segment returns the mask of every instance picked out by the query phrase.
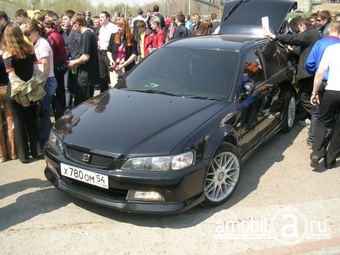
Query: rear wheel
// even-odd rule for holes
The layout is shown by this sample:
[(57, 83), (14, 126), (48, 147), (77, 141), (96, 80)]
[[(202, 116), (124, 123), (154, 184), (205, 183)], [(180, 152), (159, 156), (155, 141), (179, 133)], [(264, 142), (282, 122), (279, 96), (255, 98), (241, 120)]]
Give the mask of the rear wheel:
[(236, 147), (229, 143), (219, 147), (212, 159), (210, 164), (208, 170), (205, 181), (204, 187), (205, 197), (205, 201), (201, 204), (204, 206), (210, 207), (219, 205), (225, 202), (231, 195), (234, 191), (239, 181), (241, 170), (241, 159), (238, 151)]
[(286, 108), (285, 106), (285, 111), (283, 119), (283, 124), (282, 131), (284, 132), (288, 132), (292, 130), (294, 123), (295, 119), (296, 107), (296, 101), (295, 96), (292, 92), (288, 92), (287, 97), (288, 98)]

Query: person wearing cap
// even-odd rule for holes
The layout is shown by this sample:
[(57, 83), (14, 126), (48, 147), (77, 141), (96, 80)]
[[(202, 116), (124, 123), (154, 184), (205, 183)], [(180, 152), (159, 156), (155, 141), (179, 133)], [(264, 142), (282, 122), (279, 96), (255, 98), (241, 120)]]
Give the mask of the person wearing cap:
[(91, 17), (91, 12), (90, 11), (86, 11), (86, 15), (87, 27), (91, 28), (95, 25), (94, 24)]
[(153, 49), (156, 49), (162, 46), (165, 42), (165, 38), (164, 33), (161, 27), (161, 22), (159, 18), (155, 16), (156, 17), (153, 17), (150, 23), (151, 25), (152, 30), (156, 31), (151, 35), (151, 37), (153, 42), (152, 45)]

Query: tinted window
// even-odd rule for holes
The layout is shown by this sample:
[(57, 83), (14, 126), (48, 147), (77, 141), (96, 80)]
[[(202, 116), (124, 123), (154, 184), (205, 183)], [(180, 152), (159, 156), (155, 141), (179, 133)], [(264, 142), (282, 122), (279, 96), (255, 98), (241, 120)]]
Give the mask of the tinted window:
[(246, 59), (245, 59), (243, 76), (249, 78), (252, 83), (257, 84), (258, 84), (264, 81), (265, 79), (262, 62), (259, 56), (260, 56), (258, 50), (259, 49), (253, 49), (246, 54)]
[(239, 55), (234, 52), (230, 52), (211, 50), (195, 49), (183, 48), (179, 49), (175, 48), (161, 48), (149, 56), (134, 69), (117, 87), (133, 90), (169, 92), (181, 96), (193, 96), (225, 99), (229, 98), (234, 78), (237, 68)]
[(274, 75), (281, 70), (280, 62), (278, 58), (278, 55), (280, 55), (280, 52), (275, 49), (277, 48), (270, 44), (267, 44), (269, 45), (259, 47), (261, 50), (265, 61), (267, 70), (269, 75), (272, 76)]

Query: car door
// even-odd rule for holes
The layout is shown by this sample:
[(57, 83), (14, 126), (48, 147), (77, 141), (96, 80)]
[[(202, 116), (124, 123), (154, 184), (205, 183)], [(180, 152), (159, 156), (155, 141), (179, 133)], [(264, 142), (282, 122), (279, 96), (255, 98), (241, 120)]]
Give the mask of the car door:
[(260, 47), (254, 47), (247, 51), (243, 59), (242, 64), (243, 71), (241, 79), (241, 88), (238, 102), (241, 115), (239, 125), (239, 132), (241, 153), (243, 153), (255, 146), (261, 138), (269, 132), (271, 122), (268, 118), (270, 109), (267, 105), (268, 97), (272, 90), (271, 84), (268, 84), (266, 80), (266, 72), (264, 69), (263, 59)]
[(264, 109), (267, 109), (264, 111), (267, 115), (267, 123), (272, 129), (280, 123), (282, 119), (282, 115), (284, 114), (284, 107), (287, 99), (285, 92), (291, 89), (292, 85), (293, 77), (293, 70), (289, 68), (287, 62), (282, 55), (282, 51), (286, 51), (283, 47), (272, 41), (268, 41), (266, 44), (261, 46), (260, 51), (262, 55), (263, 63), (266, 80), (267, 93), (265, 97)]

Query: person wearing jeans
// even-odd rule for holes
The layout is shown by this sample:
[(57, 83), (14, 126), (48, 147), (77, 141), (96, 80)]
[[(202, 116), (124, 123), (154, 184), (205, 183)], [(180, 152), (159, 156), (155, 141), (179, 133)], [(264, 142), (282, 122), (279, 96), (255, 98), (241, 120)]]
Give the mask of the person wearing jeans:
[(39, 140), (42, 147), (49, 138), (49, 134), (52, 127), (51, 116), (50, 114), (52, 98), (58, 86), (57, 81), (55, 77), (49, 77), (46, 82), (44, 86), (44, 91), (45, 89), (46, 94), (41, 102), (41, 105), (44, 110), (45, 116), (44, 118), (40, 120), (39, 133)]
[(34, 43), (34, 48), (35, 52), (38, 62), (38, 68), (48, 77), (44, 85), (44, 89), (46, 93), (41, 103), (43, 109), (45, 114), (45, 118), (40, 121), (39, 132), (39, 139), (41, 148), (47, 142), (52, 125), (50, 115), (52, 98), (56, 90), (57, 86), (57, 82), (54, 74), (53, 57), (53, 51), (49, 43), (44, 37), (44, 31), (37, 21), (32, 20), (26, 24), (24, 31), (24, 35), (26, 35), (29, 40)]

